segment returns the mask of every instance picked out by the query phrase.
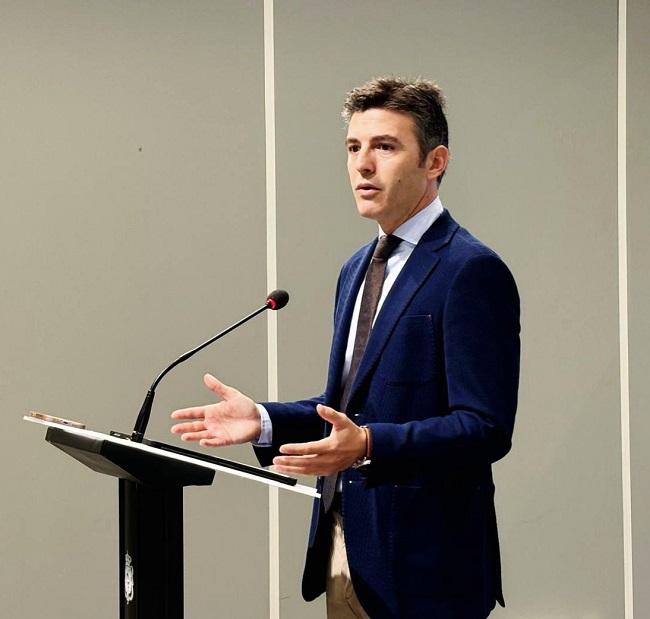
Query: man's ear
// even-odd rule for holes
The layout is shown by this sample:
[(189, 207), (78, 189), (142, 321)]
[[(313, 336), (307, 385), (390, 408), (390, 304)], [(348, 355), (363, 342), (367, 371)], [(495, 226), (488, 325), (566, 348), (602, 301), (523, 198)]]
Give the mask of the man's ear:
[(447, 147), (443, 145), (439, 145), (430, 151), (427, 155), (425, 161), (425, 168), (427, 172), (427, 177), (432, 180), (440, 177), (441, 174), (446, 170), (449, 160), (450, 155)]

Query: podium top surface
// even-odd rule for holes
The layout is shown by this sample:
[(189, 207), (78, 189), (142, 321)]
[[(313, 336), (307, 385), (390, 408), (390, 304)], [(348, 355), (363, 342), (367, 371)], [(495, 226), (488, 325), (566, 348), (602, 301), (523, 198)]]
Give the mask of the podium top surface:
[[(288, 491), (314, 497), (319, 496), (315, 488), (300, 484), (294, 483), (293, 478), (289, 478), (292, 485), (254, 473), (255, 467), (244, 467), (253, 470), (250, 472), (206, 461), (200, 458), (136, 442), (130, 440), (91, 430), (72, 427), (53, 422), (38, 419), (24, 415), (23, 420), (43, 426), (55, 428), (65, 433), (90, 439), (111, 442), (130, 449), (139, 450), (160, 456), (171, 460), (175, 460), (218, 472), (241, 477), (270, 486), (281, 488)], [(259, 469), (261, 473), (265, 469)]]

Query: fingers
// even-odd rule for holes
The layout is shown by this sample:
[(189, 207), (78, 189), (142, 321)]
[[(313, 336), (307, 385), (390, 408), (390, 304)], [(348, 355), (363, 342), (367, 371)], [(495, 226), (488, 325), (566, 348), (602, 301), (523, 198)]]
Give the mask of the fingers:
[(205, 407), (190, 407), (192, 408), (180, 409), (176, 410), (171, 413), (171, 418), (176, 419), (203, 419), (205, 414)]
[(231, 445), (232, 443), (227, 440), (223, 438), (216, 438), (210, 435), (209, 434), (210, 438), (204, 438), (200, 440), (200, 446), (207, 447), (219, 447)]
[(285, 444), (279, 447), (279, 451), (283, 454), (301, 455), (322, 454), (332, 450), (331, 439), (326, 438), (318, 441), (314, 441), (310, 442), (293, 444)]
[(190, 432), (197, 432), (205, 430), (205, 425), (204, 421), (199, 421), (195, 422), (192, 422), (173, 425), (170, 431), (175, 434), (182, 434)]
[(272, 469), (278, 472), (291, 475), (317, 475), (319, 474), (314, 466), (314, 456), (301, 456), (297, 457), (274, 457)]
[(274, 465), (270, 467), (272, 471), (289, 475), (317, 475), (320, 473), (310, 473), (305, 471), (304, 467), (292, 467), (286, 466)]
[(181, 441), (202, 441), (207, 438), (212, 436), (211, 432), (207, 430), (196, 432), (186, 432), (181, 435)]
[(211, 374), (206, 373), (203, 378), (206, 387), (224, 399), (227, 400), (233, 397), (239, 393), (237, 390), (223, 383)]
[(273, 460), (273, 465), (290, 466), (305, 466), (309, 461), (314, 459), (317, 455), (309, 454), (310, 455), (298, 456), (276, 456)]
[(343, 413), (339, 412), (332, 408), (319, 404), (316, 408), (317, 413), (326, 421), (331, 424), (336, 428), (340, 427), (348, 422), (351, 422), (347, 416)]
[(330, 462), (322, 456), (310, 455), (304, 456), (278, 456), (273, 459), (273, 469), (286, 474), (311, 475), (328, 475), (336, 472), (341, 469), (336, 462)]

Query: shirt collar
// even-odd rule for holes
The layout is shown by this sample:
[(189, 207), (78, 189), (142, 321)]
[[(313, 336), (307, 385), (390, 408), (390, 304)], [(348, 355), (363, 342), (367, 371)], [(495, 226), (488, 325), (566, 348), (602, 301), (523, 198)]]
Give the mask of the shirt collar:
[[(393, 235), (414, 246), (418, 243), (426, 231), (443, 212), (443, 206), (438, 195), (430, 204), (408, 219), (393, 232)], [(379, 226), (379, 236), (386, 234)]]

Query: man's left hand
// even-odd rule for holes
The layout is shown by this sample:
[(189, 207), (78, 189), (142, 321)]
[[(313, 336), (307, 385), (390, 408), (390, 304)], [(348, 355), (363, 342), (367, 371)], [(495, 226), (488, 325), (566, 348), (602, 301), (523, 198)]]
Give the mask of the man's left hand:
[(321, 440), (303, 443), (285, 444), (280, 447), (281, 456), (275, 457), (273, 461), (274, 469), (280, 472), (292, 475), (330, 475), (349, 468), (352, 464), (366, 455), (366, 435), (365, 431), (344, 414), (333, 409), (322, 405), (317, 405), (317, 413), (326, 421), (332, 425), (331, 435)]

